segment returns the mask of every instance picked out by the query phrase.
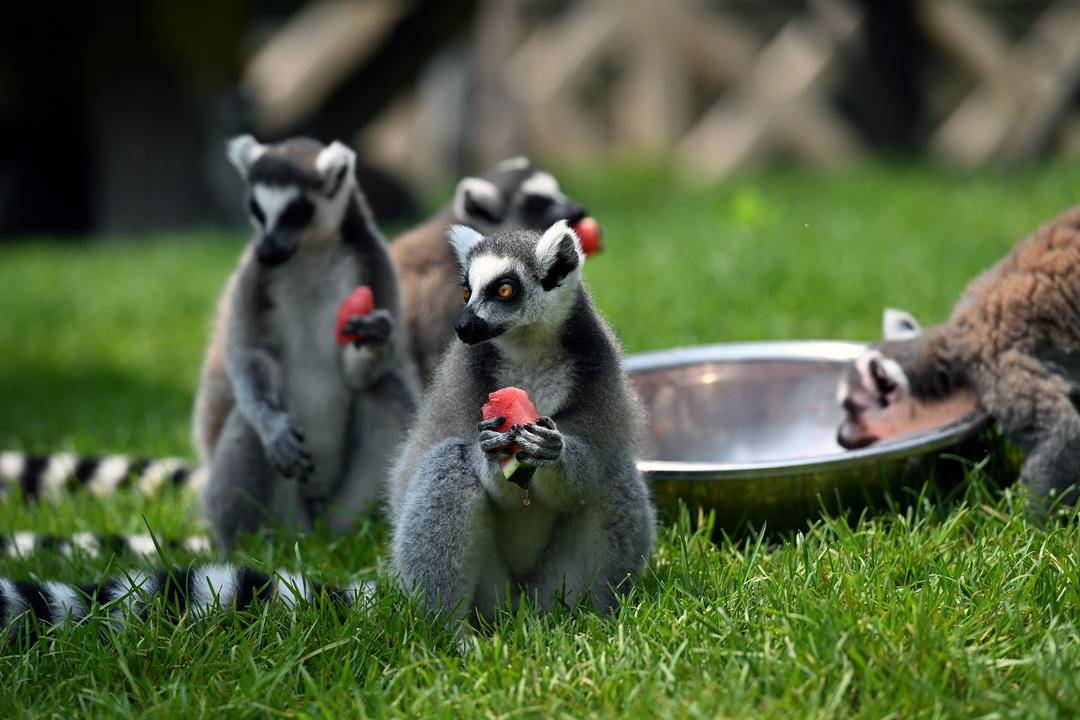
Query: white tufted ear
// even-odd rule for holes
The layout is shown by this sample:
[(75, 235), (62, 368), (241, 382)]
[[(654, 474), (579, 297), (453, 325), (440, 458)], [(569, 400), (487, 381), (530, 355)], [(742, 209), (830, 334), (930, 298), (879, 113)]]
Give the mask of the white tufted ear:
[(242, 177), (246, 179), (250, 168), (265, 152), (268, 147), (258, 142), (251, 134), (243, 134), (235, 137), (228, 141), (226, 147), (226, 153), (229, 160), (238, 171)]
[(504, 200), (502, 194), (494, 184), (481, 178), (467, 177), (458, 182), (453, 203), (454, 216), (457, 221), (483, 227), (492, 227), (500, 223), (504, 214)]
[(892, 308), (885, 308), (882, 323), (884, 340), (906, 340), (917, 336), (922, 332), (922, 328), (912, 315), (908, 312)]
[(452, 247), (460, 267), (464, 268), (470, 251), (484, 238), (480, 233), (466, 225), (452, 225), (448, 232), (448, 240)]
[(530, 167), (531, 163), (529, 159), (523, 155), (522, 155), (506, 159), (498, 163), (494, 169), (497, 171), (501, 171), (522, 170)]
[(558, 220), (545, 231), (537, 245), (535, 251), (541, 277), (541, 283), (545, 290), (550, 290), (559, 285), (566, 276), (583, 264), (584, 256), (579, 239), (565, 220)]
[(341, 188), (349, 184), (349, 180), (353, 178), (356, 156), (354, 151), (339, 141), (334, 141), (320, 152), (316, 159), (315, 166), (316, 170), (324, 182), (324, 189), (327, 195), (335, 196)]

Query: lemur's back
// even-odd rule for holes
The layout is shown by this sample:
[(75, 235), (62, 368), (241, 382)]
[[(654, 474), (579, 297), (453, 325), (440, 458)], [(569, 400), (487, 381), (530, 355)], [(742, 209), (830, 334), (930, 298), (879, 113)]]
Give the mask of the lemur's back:
[(1043, 344), (1070, 351), (1080, 347), (1080, 206), (1066, 212), (1039, 228), (1016, 246), (1012, 252), (970, 283), (948, 322), (969, 336), (973, 353), (996, 354), (1013, 347), (1029, 351)]

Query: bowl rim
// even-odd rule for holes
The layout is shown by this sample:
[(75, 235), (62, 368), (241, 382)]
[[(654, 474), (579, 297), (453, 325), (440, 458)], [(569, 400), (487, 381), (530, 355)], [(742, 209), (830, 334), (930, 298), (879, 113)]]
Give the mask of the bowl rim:
[[(799, 475), (843, 470), (921, 455), (945, 448), (972, 437), (990, 424), (990, 418), (983, 411), (977, 410), (930, 432), (912, 435), (854, 450), (802, 458), (791, 458), (749, 463), (727, 463), (639, 460), (637, 466), (641, 472), (654, 479), (677, 480), (724, 480)], [(838, 340), (782, 340), (741, 342), (676, 347), (671, 349), (630, 354), (625, 359), (625, 370), (631, 375), (686, 366), (706, 362), (730, 362), (752, 360), (758, 362), (785, 361), (851, 361), (868, 348), (866, 343)]]

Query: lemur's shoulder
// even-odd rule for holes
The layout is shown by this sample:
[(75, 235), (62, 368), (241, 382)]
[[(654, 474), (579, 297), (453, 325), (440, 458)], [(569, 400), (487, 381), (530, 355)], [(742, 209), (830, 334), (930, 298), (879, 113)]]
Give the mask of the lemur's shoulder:
[(1011, 253), (972, 281), (954, 310), (949, 322), (957, 331), (967, 335), (974, 351), (992, 354), (1014, 347), (1030, 347), (1047, 342), (1080, 341), (1080, 206), (1065, 212), (1037, 229), (1017, 245)]
[(442, 268), (454, 264), (454, 257), (445, 235), (452, 222), (452, 215), (449, 209), (445, 209), (428, 220), (404, 232), (390, 243), (391, 256), (400, 273), (421, 273), (431, 269)]

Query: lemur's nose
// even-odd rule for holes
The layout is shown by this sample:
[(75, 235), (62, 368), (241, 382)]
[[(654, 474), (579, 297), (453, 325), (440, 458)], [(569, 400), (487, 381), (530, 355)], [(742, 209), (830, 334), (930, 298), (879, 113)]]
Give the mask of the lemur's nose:
[(455, 326), (455, 330), (460, 340), (468, 344), (475, 344), (491, 338), (493, 334), (487, 322), (469, 309), (465, 309)]
[(568, 224), (572, 226), (587, 216), (587, 210), (582, 206), (575, 204), (571, 204), (566, 209), (566, 218)]

